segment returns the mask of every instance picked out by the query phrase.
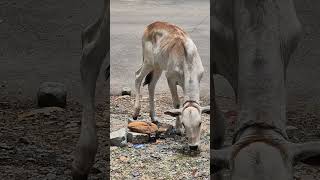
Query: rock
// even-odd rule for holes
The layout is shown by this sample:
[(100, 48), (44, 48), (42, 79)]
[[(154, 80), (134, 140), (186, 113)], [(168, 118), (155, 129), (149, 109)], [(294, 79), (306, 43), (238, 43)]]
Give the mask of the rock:
[(149, 141), (149, 136), (150, 135), (141, 133), (133, 132), (129, 131), (127, 135), (128, 141), (129, 142), (131, 142), (133, 144), (139, 144), (148, 143)]
[(160, 138), (165, 138), (171, 135), (172, 134), (174, 134), (173, 130), (174, 130), (173, 126), (169, 124), (161, 123), (158, 128), (157, 135)]
[(157, 132), (158, 130), (158, 126), (156, 124), (152, 123), (145, 122), (141, 121), (133, 121), (135, 122), (131, 122), (128, 124), (128, 128), (133, 132), (136, 132), (146, 134), (153, 134)]
[(128, 95), (131, 96), (131, 89), (127, 87), (124, 87), (122, 90), (121, 94), (124, 96), (124, 95)]
[(119, 146), (121, 147), (126, 145), (127, 143), (127, 130), (126, 128), (122, 128), (118, 130), (110, 133), (110, 140), (111, 146)]
[(38, 105), (40, 107), (46, 107), (55, 106), (64, 108), (66, 105), (66, 98), (67, 94), (65, 85), (60, 83), (52, 82), (45, 82), (40, 85), (37, 95)]

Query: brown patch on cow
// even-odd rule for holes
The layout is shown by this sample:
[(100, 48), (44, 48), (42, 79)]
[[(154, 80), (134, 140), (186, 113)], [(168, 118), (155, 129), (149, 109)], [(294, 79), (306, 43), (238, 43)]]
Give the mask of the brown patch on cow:
[(157, 21), (147, 26), (144, 32), (143, 39), (152, 42), (152, 44), (156, 44), (160, 43), (161, 53), (164, 54), (168, 54), (169, 52), (180, 57), (186, 55), (186, 52), (184, 44), (187, 36), (188, 36), (186, 32), (179, 27), (170, 23)]
[(144, 32), (144, 36), (146, 37), (150, 37), (148, 39), (150, 40), (152, 36), (156, 35), (158, 34), (156, 33), (163, 34), (158, 32), (162, 30), (163, 30), (167, 31), (170, 35), (175, 36), (183, 37), (187, 36), (187, 34), (184, 30), (177, 26), (169, 23), (167, 22), (163, 22), (157, 21), (153, 23), (148, 25), (146, 28)]

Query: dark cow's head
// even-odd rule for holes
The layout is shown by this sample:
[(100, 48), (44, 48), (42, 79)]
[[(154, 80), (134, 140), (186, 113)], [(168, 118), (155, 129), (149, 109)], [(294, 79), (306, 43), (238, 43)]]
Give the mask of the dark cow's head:
[(278, 135), (273, 135), (272, 133), (264, 137), (262, 136), (248, 136), (240, 139), (233, 145), (224, 149), (218, 150), (211, 150), (211, 156), (214, 167), (214, 171), (218, 171), (223, 169), (227, 169), (231, 170), (231, 180), (293, 180), (293, 166), (298, 162), (302, 162), (311, 165), (320, 165), (320, 142), (310, 142), (297, 144), (286, 141), (286, 140)]

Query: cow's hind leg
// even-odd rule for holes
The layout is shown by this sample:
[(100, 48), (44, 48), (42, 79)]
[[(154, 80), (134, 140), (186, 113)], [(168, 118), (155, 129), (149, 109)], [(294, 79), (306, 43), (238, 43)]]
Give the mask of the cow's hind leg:
[(89, 31), (85, 31), (82, 37), (83, 47), (82, 52), (82, 56), (80, 65), (81, 81), (83, 91), (83, 95), (82, 100), (83, 110), (81, 122), (81, 130), (80, 135), (75, 151), (74, 155), (74, 159), (72, 163), (72, 175), (74, 180), (87, 180), (90, 170), (94, 163), (95, 156), (97, 151), (98, 143), (96, 128), (95, 117), (95, 95), (96, 81), (103, 61), (106, 55), (109, 50), (109, 43), (105, 43), (109, 40), (109, 34), (108, 17), (104, 17), (103, 20), (99, 19), (99, 25), (92, 26), (99, 28), (99, 31), (93, 30)]
[[(175, 109), (179, 109), (180, 107), (180, 101), (177, 90), (177, 86), (176, 81), (172, 79), (167, 75), (167, 80), (170, 91), (172, 96), (173, 106)], [(181, 121), (179, 116), (177, 116), (176, 119), (176, 124), (175, 126), (176, 130), (176, 134), (181, 135), (182, 135), (183, 131)]]
[(147, 74), (151, 72), (152, 69), (153, 68), (144, 64), (142, 64), (142, 66), (136, 71), (135, 76), (136, 74), (135, 85), (135, 89), (136, 93), (134, 109), (133, 115), (133, 119), (136, 120), (138, 118), (141, 106), (140, 103), (140, 89), (142, 81)]
[(150, 117), (152, 122), (157, 124), (159, 121), (159, 120), (156, 115), (155, 110), (154, 93), (155, 95), (155, 87), (162, 73), (162, 71), (157, 69), (155, 69), (147, 75), (151, 76), (150, 82), (147, 82), (147, 78), (145, 84), (149, 83), (148, 84), (149, 97), (150, 111)]

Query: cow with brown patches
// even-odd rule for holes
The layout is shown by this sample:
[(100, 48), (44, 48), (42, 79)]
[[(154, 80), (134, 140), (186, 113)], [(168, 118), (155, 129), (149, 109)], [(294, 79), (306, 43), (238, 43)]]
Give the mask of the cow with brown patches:
[[(211, 101), (214, 106), (214, 117), (212, 125), (213, 141), (211, 153), (211, 163), (214, 174), (214, 179), (221, 179), (220, 170), (225, 168), (230, 169), (231, 180), (293, 180), (293, 165), (300, 161), (311, 164), (317, 163), (319, 166), (319, 161), (314, 161), (320, 157), (320, 142), (311, 142), (296, 144), (289, 142), (286, 132), (286, 91), (285, 87), (286, 71), (290, 58), (296, 47), (301, 36), (301, 25), (297, 18), (294, 5), (292, 0), (213, 0), (211, 10), (211, 35), (212, 69), (214, 73), (225, 77), (234, 89), (239, 109), (239, 114), (233, 139), (233, 146), (222, 148), (224, 138), (225, 120), (215, 101), (214, 92)], [(214, 81), (211, 76), (211, 82), (214, 91)]]
[[(201, 122), (202, 124), (201, 115), (202, 112), (209, 112), (209, 107), (201, 107), (199, 103), (200, 97), (200, 81), (204, 72), (204, 69), (196, 47), (189, 35), (177, 26), (164, 22), (154, 22), (146, 27), (142, 38), (143, 60), (141, 67), (136, 72), (135, 88), (136, 94), (133, 117), (134, 121), (138, 118), (140, 110), (140, 89), (142, 81), (145, 77), (144, 85), (148, 84), (150, 109), (150, 115), (152, 122), (158, 123), (158, 118), (156, 117), (154, 100), (155, 86), (164, 70), (172, 97), (174, 109), (164, 113), (176, 117), (176, 130), (179, 135), (182, 131), (182, 126), (185, 129), (189, 144), (191, 149), (197, 149), (200, 142)], [(177, 85), (181, 86), (184, 93), (184, 97), (181, 109), (180, 107), (180, 102), (177, 90)]]

